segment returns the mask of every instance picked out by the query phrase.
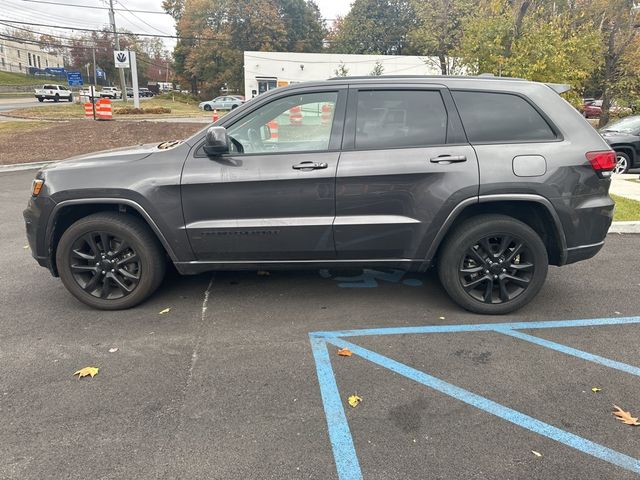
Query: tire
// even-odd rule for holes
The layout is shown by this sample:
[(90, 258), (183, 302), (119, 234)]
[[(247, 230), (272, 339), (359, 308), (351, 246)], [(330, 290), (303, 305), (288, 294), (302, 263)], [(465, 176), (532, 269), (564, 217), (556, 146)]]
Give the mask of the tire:
[(206, 104), (205, 103), (204, 107), (203, 107), (205, 111), (212, 111), (212, 107), (210, 105)]
[(69, 103), (73, 102), (73, 95), (69, 95), (68, 101)]
[(453, 301), (465, 309), (475, 313), (493, 315), (499, 315), (513, 312), (530, 302), (538, 293), (545, 281), (548, 268), (548, 255), (545, 245), (539, 236), (532, 228), (520, 221), (504, 215), (481, 215), (465, 221), (448, 234), (438, 259), (438, 272), (441, 283)]
[[(166, 267), (164, 251), (156, 237), (142, 220), (125, 214), (110, 212), (103, 212), (90, 215), (75, 222), (63, 234), (59, 242), (56, 253), (56, 261), (60, 278), (69, 292), (82, 302), (94, 308), (105, 310), (117, 310), (130, 308), (139, 304), (148, 298), (160, 285), (164, 276)], [(120, 288), (116, 279), (123, 285), (128, 288)], [(93, 239), (93, 246), (88, 239)], [(101, 246), (107, 244), (106, 249)]]
[(59, 102), (60, 99), (59, 94), (55, 94), (54, 101), (55, 102)]
[(239, 105), (235, 104), (233, 106), (232, 104), (231, 110), (233, 110), (237, 108), (238, 106)]
[(621, 152), (616, 151), (616, 166), (613, 171), (613, 173), (618, 174), (624, 174), (628, 172), (631, 167), (631, 160), (628, 154)]
[(38, 97), (38, 101), (41, 103), (44, 102), (44, 98), (40, 97)]

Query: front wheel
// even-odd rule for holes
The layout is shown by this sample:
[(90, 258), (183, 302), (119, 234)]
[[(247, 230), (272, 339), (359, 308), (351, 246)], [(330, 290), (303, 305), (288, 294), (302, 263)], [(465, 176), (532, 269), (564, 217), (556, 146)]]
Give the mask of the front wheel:
[(210, 105), (206, 104), (204, 106), (204, 110), (207, 111), (211, 111), (212, 109), (212, 107)]
[(55, 102), (59, 102), (60, 99), (59, 94), (55, 94), (54, 101)]
[(165, 274), (165, 259), (164, 252), (156, 237), (144, 222), (132, 216), (109, 212), (104, 212), (91, 215), (77, 221), (62, 234), (56, 253), (56, 261), (61, 280), (70, 293), (84, 303), (95, 308), (107, 310), (116, 310), (130, 308), (140, 303), (150, 296), (159, 286)]
[(616, 165), (614, 168), (613, 173), (618, 174), (623, 174), (627, 173), (631, 166), (631, 161), (630, 157), (626, 153), (620, 152), (616, 152)]
[(68, 102), (71, 102), (69, 103), (73, 102), (73, 96), (71, 95), (69, 95), (68, 100)]
[(459, 305), (467, 310), (482, 314), (505, 314), (515, 311), (530, 302), (538, 293), (545, 281), (548, 268), (548, 256), (545, 245), (538, 234), (527, 225), (511, 217), (500, 215), (482, 215), (470, 219), (458, 226), (447, 238), (446, 243), (438, 260), (438, 273), (443, 286), (451, 298)]

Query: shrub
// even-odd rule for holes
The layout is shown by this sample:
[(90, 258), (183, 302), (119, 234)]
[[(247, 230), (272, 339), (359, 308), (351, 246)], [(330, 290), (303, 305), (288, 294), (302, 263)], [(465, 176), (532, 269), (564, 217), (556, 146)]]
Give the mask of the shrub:
[(171, 109), (166, 107), (156, 107), (138, 108), (128, 106), (122, 107), (114, 109), (114, 113), (120, 115), (145, 114), (160, 114), (171, 113)]

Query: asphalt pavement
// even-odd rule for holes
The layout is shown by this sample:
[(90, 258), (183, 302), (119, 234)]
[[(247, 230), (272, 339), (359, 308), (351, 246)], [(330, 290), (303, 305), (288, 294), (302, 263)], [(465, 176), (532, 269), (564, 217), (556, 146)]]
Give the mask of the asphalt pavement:
[[(112, 312), (93, 311), (69, 296), (60, 282), (35, 263), (27, 249), (22, 216), (34, 172), (0, 173), (0, 454), (0, 479), (293, 479), (425, 479), (635, 479), (640, 471), (640, 430), (617, 421), (611, 414), (613, 403), (638, 416), (640, 412), (638, 325), (622, 318), (640, 316), (640, 235), (610, 235), (602, 252), (592, 260), (551, 270), (540, 295), (524, 309), (505, 317), (486, 317), (463, 312), (448, 299), (432, 273), (418, 274), (384, 271), (325, 271), (217, 273), (183, 278), (172, 270), (158, 292), (146, 303), (130, 311)], [(594, 319), (606, 319), (590, 325), (532, 323), (515, 327), (512, 323)], [(78, 380), (71, 374), (87, 365), (101, 368), (97, 377)], [(346, 340), (354, 344), (352, 357), (337, 356), (337, 344)], [(353, 409), (346, 397), (357, 394), (363, 401)], [(433, 332), (423, 326), (452, 326)]]

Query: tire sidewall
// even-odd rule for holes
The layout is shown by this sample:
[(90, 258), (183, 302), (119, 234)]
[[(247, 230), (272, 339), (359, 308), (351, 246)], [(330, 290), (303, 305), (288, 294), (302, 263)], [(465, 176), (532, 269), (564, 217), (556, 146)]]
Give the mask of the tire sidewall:
[[(141, 302), (156, 288), (158, 283), (155, 279), (158, 273), (153, 271), (154, 260), (153, 255), (153, 250), (146, 245), (129, 229), (124, 225), (118, 222), (111, 222), (105, 219), (85, 219), (74, 224), (65, 231), (60, 240), (56, 253), (56, 263), (61, 280), (70, 293), (84, 303), (96, 308), (108, 310), (127, 309)], [(105, 231), (115, 235), (127, 241), (138, 255), (141, 263), (140, 280), (134, 291), (121, 299), (107, 300), (95, 297), (83, 290), (73, 277), (70, 267), (69, 259), (71, 250), (76, 240), (85, 233)]]
[[(544, 244), (536, 232), (524, 223), (507, 217), (487, 216), (484, 221), (471, 224), (463, 224), (449, 239), (438, 264), (439, 277), (444, 287), (455, 302), (464, 308), (475, 313), (500, 315), (512, 312), (520, 308), (532, 300), (537, 294), (545, 282), (548, 269), (548, 255)], [(486, 304), (471, 297), (463, 288), (460, 281), (458, 272), (462, 256), (466, 250), (474, 245), (483, 237), (502, 234), (511, 235), (526, 243), (534, 258), (535, 268), (530, 284), (525, 291), (513, 300), (505, 303), (495, 304)]]
[(625, 158), (626, 160), (626, 167), (624, 171), (619, 173), (622, 174), (628, 173), (628, 172), (631, 166), (631, 160), (628, 154), (627, 154), (623, 152), (616, 152), (616, 165), (617, 163), (617, 157), (620, 156)]

